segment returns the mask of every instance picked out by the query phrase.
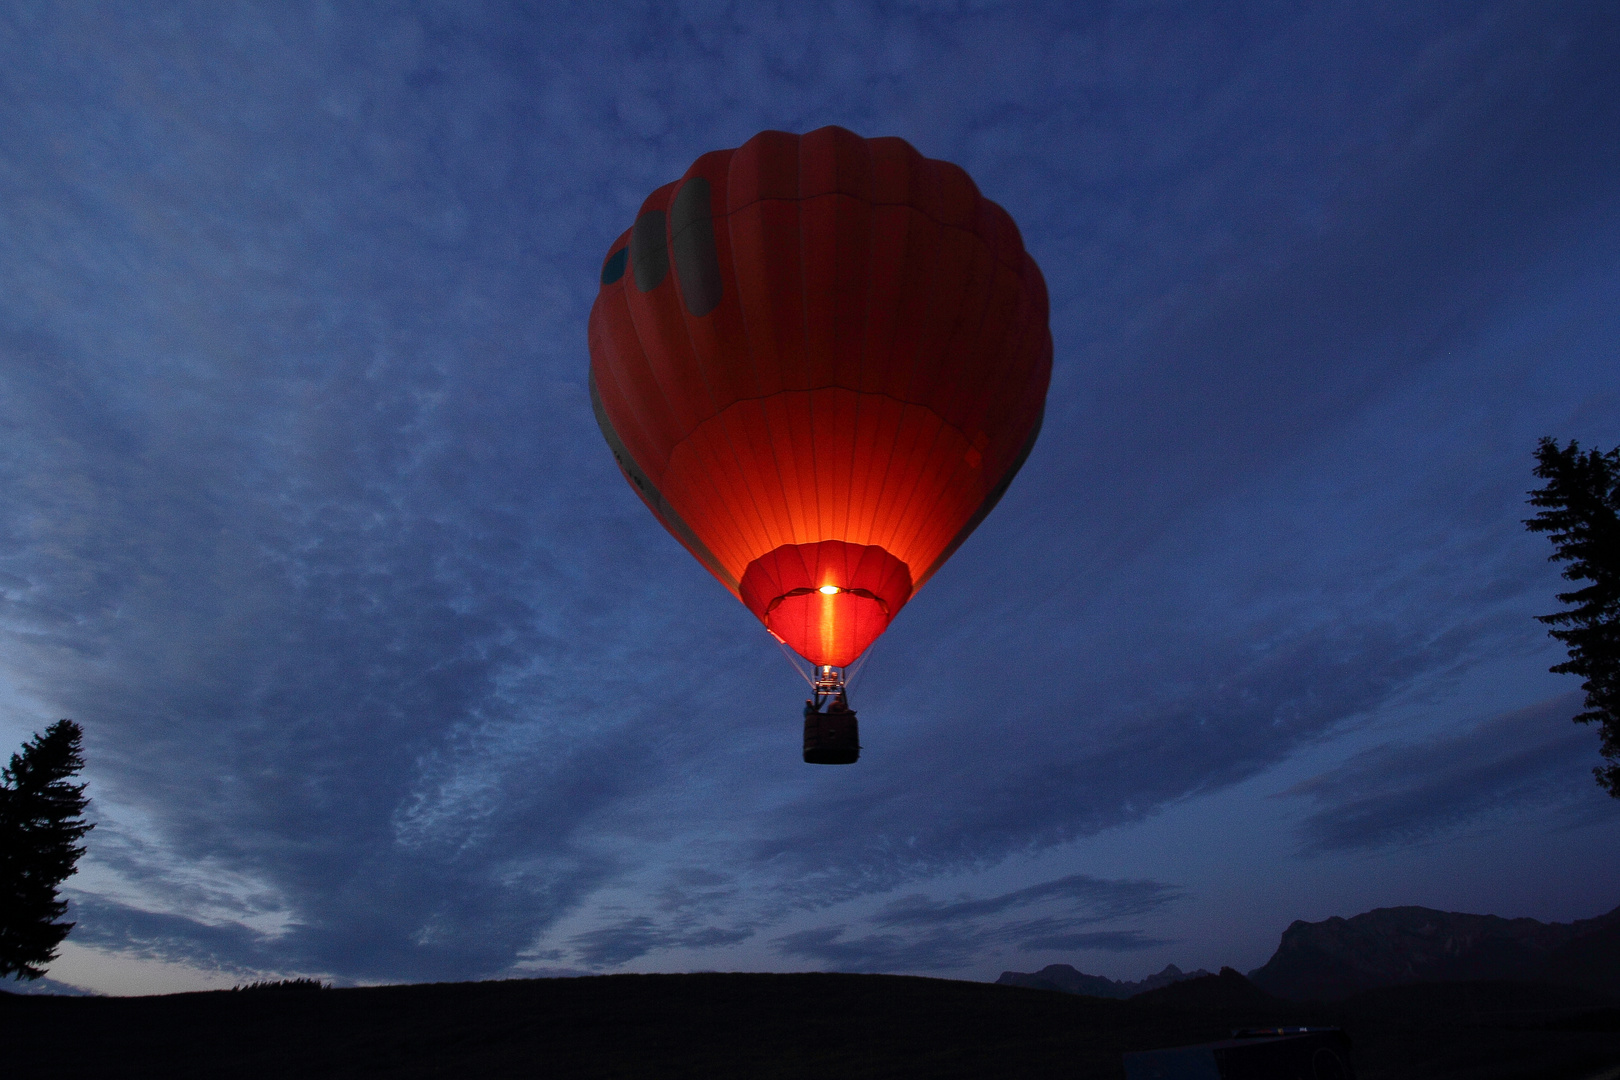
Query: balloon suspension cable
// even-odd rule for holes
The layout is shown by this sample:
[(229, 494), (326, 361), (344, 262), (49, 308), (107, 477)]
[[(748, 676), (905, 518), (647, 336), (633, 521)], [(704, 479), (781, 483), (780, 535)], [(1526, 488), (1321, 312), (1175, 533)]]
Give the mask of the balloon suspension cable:
[(815, 682), (812, 676), (806, 673), (799, 660), (782, 640), (772, 636), (785, 657), (798, 675), (814, 690)]
[(841, 668), (831, 665), (810, 665), (808, 674), (805, 665), (790, 649), (786, 644), (778, 639), (777, 644), (787, 661), (812, 690), (813, 696), (812, 704), (818, 710), (830, 702), (837, 701), (847, 707), (847, 693), (863, 673), (872, 652), (871, 647), (857, 659), (854, 664)]
[(851, 689), (863, 673), (872, 652), (875, 647), (875, 642), (851, 665), (845, 669), (846, 683), (847, 688)]

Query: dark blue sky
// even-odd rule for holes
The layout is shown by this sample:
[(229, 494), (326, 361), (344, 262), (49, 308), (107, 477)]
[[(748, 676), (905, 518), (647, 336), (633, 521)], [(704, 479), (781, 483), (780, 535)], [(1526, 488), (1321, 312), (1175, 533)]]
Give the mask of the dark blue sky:
[[(96, 831), (71, 890), (78, 926), (51, 974), (58, 983), (132, 993), (306, 974), (348, 982), (478, 978), (539, 972), (846, 969), (986, 978), (1056, 962), (1133, 979), (1164, 964), (1258, 966), (1288, 923), (1404, 903), (1565, 921), (1620, 905), (1620, 807), (1591, 783), (1597, 733), (1568, 723), (1580, 698), (1539, 623), (1561, 585), (1545, 540), (1521, 529), (1538, 436), (1620, 443), (1620, 17), (1612, 3), (630, 5), (12, 4), (0, 18), (0, 733), (10, 747), (60, 715), (85, 725)], [(757, 622), (658, 526), (619, 477), (588, 406), (585, 323), (600, 259), (647, 194), (708, 150), (832, 122), (961, 164), (1017, 221), (1051, 288), (1055, 371), (1044, 433), (1011, 493), (882, 638), (855, 692), (866, 748), (857, 767), (816, 769), (798, 761), (800, 683)]]

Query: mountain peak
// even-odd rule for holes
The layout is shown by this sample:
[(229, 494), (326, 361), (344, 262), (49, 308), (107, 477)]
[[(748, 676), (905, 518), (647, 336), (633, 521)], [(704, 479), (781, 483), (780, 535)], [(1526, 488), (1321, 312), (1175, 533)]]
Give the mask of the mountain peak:
[(1295, 921), (1284, 931), (1278, 948), (1266, 965), (1250, 973), (1250, 979), (1266, 992), (1296, 1000), (1338, 1000), (1364, 990), (1410, 983), (1489, 979), (1550, 981), (1620, 992), (1620, 939), (1620, 909), (1597, 918), (1567, 923), (1542, 923), (1537, 920), (1441, 911), (1415, 905), (1375, 909), (1349, 918), (1334, 917), (1315, 923)]
[(1159, 973), (1134, 982), (1113, 980), (1103, 976), (1085, 974), (1068, 964), (1052, 964), (1033, 974), (1005, 970), (997, 981), (998, 985), (1011, 985), (1098, 997), (1124, 999), (1192, 978), (1210, 975), (1202, 969), (1192, 973), (1184, 973), (1175, 964), (1169, 964)]

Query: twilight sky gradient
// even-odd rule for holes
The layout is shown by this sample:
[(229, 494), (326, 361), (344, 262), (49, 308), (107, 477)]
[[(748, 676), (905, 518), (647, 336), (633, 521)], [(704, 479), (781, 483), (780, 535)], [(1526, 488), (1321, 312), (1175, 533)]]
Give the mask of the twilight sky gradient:
[[(136, 994), (306, 974), (348, 983), (597, 971), (857, 969), (982, 979), (1057, 962), (1132, 979), (1163, 966), (1260, 965), (1287, 923), (1403, 903), (1567, 921), (1620, 905), (1620, 806), (1593, 785), (1597, 733), (1572, 724), (1578, 680), (1545, 671), (1561, 654), (1531, 616), (1557, 607), (1549, 544), (1520, 526), (1538, 436), (1620, 443), (1620, 13), (1611, 1), (856, 5), (140, 3), (12, 5), (0, 17), (0, 730), (6, 753), (60, 715), (85, 725), (95, 831), (71, 892), (78, 923), (46, 985)], [(962, 164), (1016, 219), (1051, 288), (1056, 359), (1044, 435), (1004, 502), (882, 638), (854, 694), (866, 748), (856, 767), (799, 762), (801, 684), (760, 625), (658, 526), (618, 475), (587, 401), (585, 326), (600, 260), (647, 194), (707, 150), (832, 122)]]

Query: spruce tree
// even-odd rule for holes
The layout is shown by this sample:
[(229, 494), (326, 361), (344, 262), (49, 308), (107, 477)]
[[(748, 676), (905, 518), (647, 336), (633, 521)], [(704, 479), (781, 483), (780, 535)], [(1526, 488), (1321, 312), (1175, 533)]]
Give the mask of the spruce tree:
[(1561, 448), (1552, 438), (1543, 438), (1537, 447), (1535, 475), (1548, 483), (1530, 493), (1530, 503), (1543, 509), (1525, 524), (1532, 531), (1548, 533), (1555, 549), (1551, 559), (1568, 563), (1561, 576), (1586, 585), (1556, 598), (1572, 608), (1536, 618), (1556, 628), (1548, 632), (1568, 647), (1569, 661), (1551, 667), (1552, 672), (1582, 675), (1586, 709), (1573, 720), (1600, 725), (1602, 755), (1612, 763), (1593, 770), (1599, 784), (1620, 799), (1620, 449), (1581, 451), (1576, 440)]
[(0, 978), (13, 974), (19, 980), (40, 978), (74, 923), (57, 921), (66, 912), (67, 902), (58, 899), (57, 887), (72, 874), (77, 861), (86, 849), (77, 843), (93, 826), (81, 817), (86, 805), (85, 785), (69, 782), (83, 767), (80, 726), (64, 718), (30, 740), (0, 774)]

